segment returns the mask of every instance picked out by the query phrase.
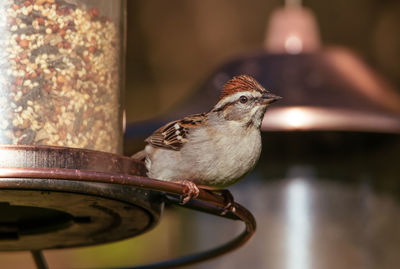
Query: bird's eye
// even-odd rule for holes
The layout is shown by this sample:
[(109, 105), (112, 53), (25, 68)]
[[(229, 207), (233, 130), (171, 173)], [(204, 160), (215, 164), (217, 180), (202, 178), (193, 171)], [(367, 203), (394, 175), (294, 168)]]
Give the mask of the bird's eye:
[(240, 96), (239, 100), (240, 100), (241, 103), (246, 103), (248, 100), (249, 99), (245, 96)]

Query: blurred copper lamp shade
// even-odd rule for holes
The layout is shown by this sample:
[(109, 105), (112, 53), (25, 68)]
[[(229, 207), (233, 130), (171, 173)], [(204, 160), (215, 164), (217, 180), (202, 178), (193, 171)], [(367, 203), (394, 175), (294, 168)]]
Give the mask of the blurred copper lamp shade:
[(285, 98), (272, 106), (263, 121), (262, 129), (277, 131), (304, 130), (357, 131), (400, 133), (400, 96), (382, 79), (349, 50), (338, 47), (319, 49), (319, 40), (317, 27), (314, 17), (309, 10), (290, 5), (274, 12), (271, 18), (265, 43), (266, 51), (251, 54), (232, 61), (224, 65), (208, 83), (206, 88), (220, 88), (225, 78), (244, 73), (252, 75), (266, 87)]
[(333, 48), (308, 54), (294, 55), (259, 55), (257, 61), (261, 69), (256, 73), (256, 77), (264, 84), (285, 98), (270, 109), (263, 122), (262, 130), (324, 130), (347, 131), (391, 132), (400, 133), (400, 98), (391, 88), (356, 57), (348, 51), (338, 48)]

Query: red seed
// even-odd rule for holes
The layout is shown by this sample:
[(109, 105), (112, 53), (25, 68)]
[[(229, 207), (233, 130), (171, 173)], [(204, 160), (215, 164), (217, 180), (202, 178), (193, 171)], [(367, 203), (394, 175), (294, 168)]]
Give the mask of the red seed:
[(90, 8), (89, 14), (92, 19), (98, 16), (99, 14), (99, 10), (96, 8), (92, 8), (91, 10)]
[(21, 78), (17, 78), (16, 80), (15, 78), (14, 84), (18, 86), (22, 85), (23, 81)]
[(62, 36), (63, 38), (66, 34), (66, 31), (64, 29), (60, 29), (58, 32), (58, 34)]
[(58, 25), (56, 24), (55, 24), (51, 26), (51, 29), (53, 33), (57, 32), (59, 29)]
[(44, 18), (40, 17), (39, 18), (38, 16), (37, 21), (39, 25), (44, 25)]
[(20, 47), (25, 48), (27, 48), (29, 45), (29, 41), (28, 41), (24, 39), (25, 40), (20, 40), (19, 43)]
[(63, 43), (63, 48), (66, 49), (67, 49), (71, 48), (71, 44), (69, 42), (65, 41)]
[(51, 90), (51, 86), (49, 84), (45, 84), (43, 87), (45, 91), (46, 90), (48, 92), (52, 91)]
[(72, 11), (69, 7), (64, 7), (64, 13), (65, 15), (69, 15)]

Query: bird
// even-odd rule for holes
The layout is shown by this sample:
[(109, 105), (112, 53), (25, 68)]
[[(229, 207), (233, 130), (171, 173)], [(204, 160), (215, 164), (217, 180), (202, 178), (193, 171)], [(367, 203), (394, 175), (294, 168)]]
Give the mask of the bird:
[(222, 88), (219, 100), (208, 112), (199, 114), (190, 115), (168, 123), (159, 128), (145, 140), (147, 144), (144, 149), (135, 154), (131, 158), (144, 160), (148, 177), (155, 179), (180, 183), (185, 186), (184, 193), (181, 198), (181, 203), (185, 205), (190, 199), (198, 197), (200, 187), (212, 190), (220, 190), (237, 182), (247, 175), (255, 166), (259, 158), (262, 146), (260, 130), (263, 118), (268, 106), (281, 98), (267, 90), (250, 75), (239, 75), (226, 82)]

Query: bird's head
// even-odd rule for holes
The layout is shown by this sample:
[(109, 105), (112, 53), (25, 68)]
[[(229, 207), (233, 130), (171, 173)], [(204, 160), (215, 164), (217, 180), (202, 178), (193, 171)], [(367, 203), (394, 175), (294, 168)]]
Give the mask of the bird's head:
[(212, 112), (223, 116), (226, 120), (239, 122), (239, 123), (249, 127), (254, 126), (258, 128), (261, 126), (262, 119), (267, 108), (270, 104), (280, 99), (280, 97), (268, 91), (264, 88), (252, 77), (244, 75), (234, 77), (225, 84), (221, 92), (220, 98), (218, 102), (211, 111)]

